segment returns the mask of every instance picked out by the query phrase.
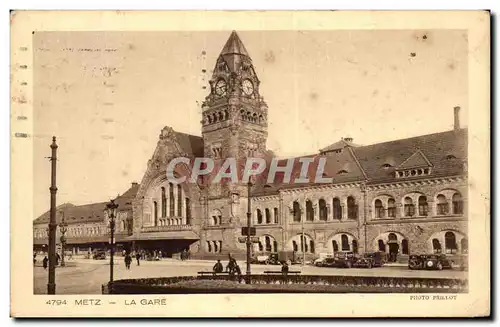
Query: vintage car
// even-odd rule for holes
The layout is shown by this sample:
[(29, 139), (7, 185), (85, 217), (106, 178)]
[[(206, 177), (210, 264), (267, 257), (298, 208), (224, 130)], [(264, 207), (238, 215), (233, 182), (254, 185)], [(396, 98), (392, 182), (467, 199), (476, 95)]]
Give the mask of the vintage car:
[(106, 251), (102, 250), (98, 250), (93, 253), (93, 259), (96, 260), (102, 260), (106, 259)]
[(342, 267), (349, 268), (353, 267), (353, 265), (357, 260), (357, 259), (353, 252), (346, 252), (343, 251), (339, 252), (335, 252), (333, 259), (334, 259), (334, 266), (337, 267)]
[(367, 268), (380, 267), (384, 265), (384, 253), (382, 252), (373, 252), (371, 253), (366, 253), (362, 256), (358, 258), (357, 259), (353, 264), (353, 267), (362, 268)]
[(445, 254), (424, 254), (422, 255), (410, 255), (409, 259), (408, 264), (409, 269), (415, 270), (424, 269), (429, 270), (433, 270), (452, 269), (452, 261), (447, 258)]
[(316, 262), (315, 261), (315, 266), (322, 267), (337, 267), (337, 263), (335, 258), (331, 257), (328, 257)]

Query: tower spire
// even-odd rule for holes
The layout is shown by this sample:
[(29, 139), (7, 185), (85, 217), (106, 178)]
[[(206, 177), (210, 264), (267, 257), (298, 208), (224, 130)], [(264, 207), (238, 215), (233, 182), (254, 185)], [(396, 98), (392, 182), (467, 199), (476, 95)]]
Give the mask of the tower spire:
[(247, 57), (250, 57), (244, 45), (238, 35), (236, 31), (233, 30), (225, 45), (222, 50), (220, 54), (220, 56), (231, 55), (243, 55)]

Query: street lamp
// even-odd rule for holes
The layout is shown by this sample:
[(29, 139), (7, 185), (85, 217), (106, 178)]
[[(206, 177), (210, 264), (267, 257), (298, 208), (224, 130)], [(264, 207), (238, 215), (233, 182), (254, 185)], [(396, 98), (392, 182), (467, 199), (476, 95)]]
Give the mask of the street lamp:
[(61, 212), (62, 216), (62, 220), (59, 226), (61, 234), (60, 240), (61, 242), (61, 267), (65, 267), (64, 255), (66, 240), (65, 233), (67, 232), (67, 228), (68, 224), (65, 221), (64, 212)]
[(250, 229), (251, 229), (251, 196), (252, 178), (250, 177), (247, 184), (247, 195), (248, 199), (247, 212), (247, 221), (246, 254), (246, 269), (247, 283), (250, 283), (251, 269), (251, 264), (250, 266), (251, 258), (251, 247), (252, 245)]
[(109, 241), (110, 247), (110, 283), (114, 282), (113, 281), (114, 256), (114, 239), (115, 223), (116, 209), (117, 209), (119, 205), (114, 202), (116, 200), (111, 200), (106, 206), (105, 210), (109, 218), (110, 234), (110, 243)]

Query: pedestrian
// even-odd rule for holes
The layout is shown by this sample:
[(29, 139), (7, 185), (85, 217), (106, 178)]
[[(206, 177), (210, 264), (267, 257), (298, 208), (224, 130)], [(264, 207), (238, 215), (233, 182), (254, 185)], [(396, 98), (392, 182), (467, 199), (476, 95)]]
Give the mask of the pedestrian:
[(223, 271), (223, 266), (220, 260), (220, 258), (214, 266), (213, 269), (214, 274), (215, 273), (222, 273)]
[(141, 256), (139, 252), (137, 252), (136, 257), (137, 262), (137, 266), (140, 266), (140, 260)]
[(43, 267), (46, 271), (48, 265), (48, 261), (49, 261), (46, 255), (43, 260)]
[(56, 266), (60, 265), (59, 264), (60, 257), (59, 253), (56, 253)]
[(125, 256), (125, 261), (126, 269), (129, 270), (130, 270), (130, 268), (132, 260), (131, 256), (127, 253)]
[(240, 269), (239, 265), (235, 262), (234, 270), (237, 276), (239, 282), (241, 283), (242, 277), (241, 269)]
[(285, 277), (287, 276), (289, 271), (289, 267), (287, 263), (285, 262), (283, 262), (281, 270), (283, 276)]
[(36, 253), (34, 253), (33, 256), (33, 263), (35, 266), (36, 262)]

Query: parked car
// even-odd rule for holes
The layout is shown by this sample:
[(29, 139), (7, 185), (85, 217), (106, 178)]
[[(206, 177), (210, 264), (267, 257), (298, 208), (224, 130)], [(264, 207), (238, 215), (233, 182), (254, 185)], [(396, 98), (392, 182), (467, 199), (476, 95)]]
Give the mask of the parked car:
[(95, 251), (93, 255), (93, 259), (96, 260), (102, 260), (106, 259), (106, 251), (102, 250), (98, 250), (100, 251)]
[(353, 252), (346, 252), (342, 251), (340, 252), (335, 252), (334, 255), (334, 262), (336, 267), (340, 267), (351, 268), (356, 261), (357, 259)]
[(366, 253), (362, 256), (358, 258), (357, 259), (353, 264), (353, 267), (371, 268), (376, 267), (380, 267), (384, 265), (384, 259), (383, 252), (372, 252), (370, 253)]
[(326, 257), (328, 258), (325, 258), (320, 261), (315, 262), (315, 265), (319, 267), (337, 267), (337, 263), (335, 258), (331, 257)]
[(408, 264), (409, 269), (415, 270), (424, 269), (429, 270), (433, 270), (452, 269), (452, 261), (447, 258), (445, 254), (424, 254), (422, 255), (410, 255), (409, 259)]

